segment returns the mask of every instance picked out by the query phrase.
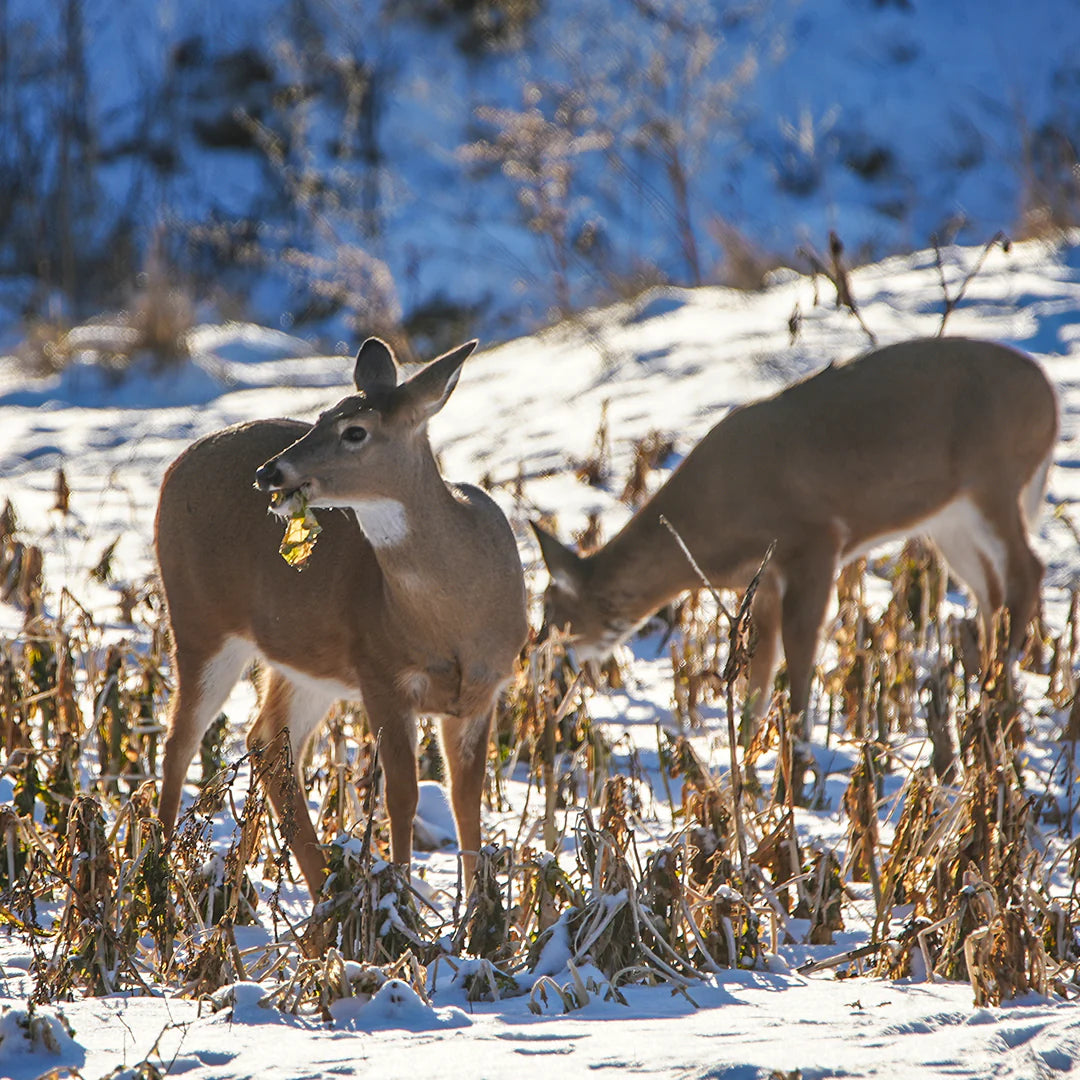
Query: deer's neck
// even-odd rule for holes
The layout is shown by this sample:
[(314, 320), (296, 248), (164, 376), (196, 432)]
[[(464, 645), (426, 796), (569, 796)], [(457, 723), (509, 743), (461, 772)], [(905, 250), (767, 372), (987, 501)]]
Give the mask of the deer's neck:
[(387, 494), (350, 504), (382, 570), (384, 584), (394, 608), (404, 615), (414, 611), (420, 618), (425, 609), (431, 610), (462, 575), (453, 572), (470, 553), (462, 510), (437, 468), (434, 458), (419, 462), (408, 479), (407, 489), (401, 495)]
[[(773, 534), (767, 529), (732, 527), (737, 515), (731, 511), (732, 500), (724, 488), (714, 483), (709, 490), (687, 491), (686, 475), (675, 477), (603, 548), (590, 557), (592, 591), (603, 598), (608, 611), (622, 623), (635, 625), (685, 590), (700, 587), (703, 581), (680, 544), (680, 540), (711, 585), (718, 588), (744, 587), (758, 564)], [(695, 500), (707, 502), (705, 509), (695, 506)]]
[(638, 624), (681, 592), (696, 585), (695, 575), (671, 534), (660, 521), (660, 514), (648, 506), (627, 524), (621, 532), (602, 548), (587, 558), (590, 569), (590, 589), (602, 604), (612, 628), (629, 628)]
[(350, 505), (365, 536), (378, 555), (382, 553), (387, 554), (408, 541), (413, 527), (406, 503), (398, 499), (383, 496), (354, 502)]

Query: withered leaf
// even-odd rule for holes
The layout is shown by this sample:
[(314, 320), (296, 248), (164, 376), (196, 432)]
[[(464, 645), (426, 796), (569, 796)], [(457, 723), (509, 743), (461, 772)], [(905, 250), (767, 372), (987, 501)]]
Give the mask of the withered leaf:
[(305, 501), (293, 512), (288, 521), (285, 534), (279, 548), (280, 554), (289, 565), (301, 571), (312, 553), (318, 536), (322, 529)]

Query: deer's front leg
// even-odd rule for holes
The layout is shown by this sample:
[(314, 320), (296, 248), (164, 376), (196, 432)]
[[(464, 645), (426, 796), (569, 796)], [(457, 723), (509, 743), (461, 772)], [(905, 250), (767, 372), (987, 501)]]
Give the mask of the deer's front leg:
[(783, 566), (786, 580), (782, 602), (782, 636), (789, 677), (791, 709), (793, 715), (802, 717), (802, 737), (807, 741), (811, 735), (808, 711), (811, 678), (820, 635), (837, 570), (839, 544), (829, 531), (792, 553), (785, 553)]
[(411, 864), (412, 852), (413, 821), (418, 804), (417, 753), (417, 728), (415, 712), (395, 693), (372, 692), (365, 686), (364, 700), (373, 732), (378, 739), (379, 756), (385, 779), (385, 798), (390, 827), (391, 859), (406, 868)]
[(780, 642), (783, 593), (779, 576), (768, 570), (761, 579), (751, 607), (752, 616), (757, 632), (757, 644), (749, 665), (747, 690), (751, 717), (756, 728), (769, 709), (773, 683), (776, 672)]
[(484, 785), (488, 742), (493, 711), (489, 704), (483, 713), (469, 717), (444, 717), (441, 724), (442, 745), (450, 781), (451, 799), (462, 857), (463, 876), (466, 892), (471, 885), (481, 844), (481, 802)]

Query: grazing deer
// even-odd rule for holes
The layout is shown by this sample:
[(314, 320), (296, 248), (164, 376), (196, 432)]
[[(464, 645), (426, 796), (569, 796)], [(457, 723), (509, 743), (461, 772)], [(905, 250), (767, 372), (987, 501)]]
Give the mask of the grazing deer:
[(848, 363), (830, 366), (769, 398), (733, 410), (702, 439), (660, 489), (608, 544), (583, 558), (534, 525), (551, 580), (545, 595), (545, 623), (569, 628), (580, 659), (604, 657), (653, 611), (700, 581), (660, 517), (672, 523), (712, 585), (745, 588), (772, 540), (777, 544), (751, 607), (759, 634), (749, 673), (750, 705), (759, 717), (766, 708), (782, 640), (789, 676), (791, 710), (800, 715), (808, 706), (812, 668), (837, 568), (885, 541), (914, 534), (930, 537), (975, 597), (985, 632), (1002, 603), (1010, 614), (1010, 649), (1018, 652), (1037, 607), (1042, 567), (1027, 536), (1044, 497), (1058, 424), (1055, 394), (1043, 371), (1026, 355), (1001, 345), (957, 338), (917, 340), (881, 348)]
[[(336, 699), (363, 699), (373, 730), (379, 735), (394, 862), (409, 864), (417, 796), (416, 714), (438, 715), (467, 884), (480, 846), (480, 805), (493, 704), (527, 636), (524, 583), (515, 539), (500, 509), (482, 490), (444, 481), (428, 443), (427, 422), (446, 402), (476, 341), (452, 350), (398, 386), (396, 360), (386, 343), (371, 337), (360, 348), (353, 371), (356, 390), (310, 425), (283, 418), (242, 424), (199, 440), (174, 462), (163, 479), (155, 525), (156, 554), (170, 619), (175, 686), (169, 706), (159, 815), (171, 835), (189, 763), (236, 681), (256, 657), (266, 665), (257, 717), (247, 737), (248, 747), (282, 746), (286, 729), (297, 779), (305, 745)], [(279, 768), (267, 788), (279, 817), (295, 826), (291, 847), (313, 896), (319, 892), (327, 867), (303, 797), (303, 785)], [(301, 574), (278, 555), (284, 524), (269, 512), (266, 493), (281, 493), (277, 513), (286, 515), (302, 497), (313, 507), (329, 507), (317, 545)]]

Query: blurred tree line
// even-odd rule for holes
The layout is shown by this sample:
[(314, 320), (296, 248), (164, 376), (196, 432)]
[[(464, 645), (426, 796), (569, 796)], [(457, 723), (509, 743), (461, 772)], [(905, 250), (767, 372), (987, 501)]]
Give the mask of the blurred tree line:
[[(697, 283), (710, 275), (717, 255), (702, 184), (715, 175), (725, 136), (738, 137), (738, 98), (757, 70), (756, 31), (768, 10), (767, 0), (705, 4), (683, 0), (287, 0), (232, 4), (227, 16), (206, 0), (181, 5), (75, 0), (0, 0), (0, 283), (8, 310), (27, 319), (45, 316), (69, 322), (127, 304), (151, 271), (227, 314), (276, 319), (313, 332), (401, 328), (426, 349), (479, 322), (513, 331), (661, 279)], [(738, 47), (727, 42), (732, 30), (743, 31)]]
[[(851, 208), (862, 232), (848, 250), (872, 258), (883, 250), (862, 247), (880, 222), (884, 234), (926, 244), (934, 230), (947, 240), (964, 224), (962, 194), (1005, 178), (1016, 193), (1017, 218), (978, 224), (1022, 234), (1069, 227), (1080, 219), (1078, 94), (1080, 66), (1062, 54), (1024, 77), (1049, 86), (1049, 113), (1016, 118), (1013, 130), (980, 132), (978, 109), (1001, 112), (982, 88), (969, 114), (919, 111), (903, 145), (948, 148), (929, 184), (874, 114), (803, 86), (779, 99), (762, 73), (799, 45), (798, 0), (239, 0), (224, 6), (212, 0), (0, 0), (0, 329), (42, 320), (69, 326), (102, 311), (134, 310), (169, 341), (183, 318), (254, 318), (331, 342), (375, 330), (426, 353), (478, 332), (489, 341), (658, 283), (760, 285), (779, 260), (752, 231), (773, 220), (772, 242), (790, 252), (802, 220), (819, 223)], [(884, 89), (918, 57), (917, 37), (935, 22), (911, 23), (909, 47), (893, 49), (888, 31), (915, 19), (915, 6), (853, 0), (841, 9), (885, 51), (871, 55)], [(781, 86), (829, 59), (813, 53), (792, 66)], [(152, 316), (160, 300), (170, 305), (168, 318)]]

